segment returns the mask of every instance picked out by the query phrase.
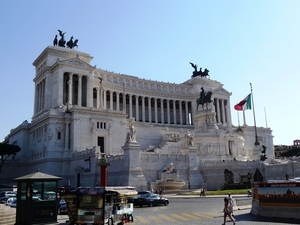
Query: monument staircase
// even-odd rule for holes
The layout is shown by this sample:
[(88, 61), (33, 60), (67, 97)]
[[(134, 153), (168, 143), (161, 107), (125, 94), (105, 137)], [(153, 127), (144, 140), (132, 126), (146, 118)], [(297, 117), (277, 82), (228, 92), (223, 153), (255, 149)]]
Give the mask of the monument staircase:
[(186, 149), (186, 142), (185, 138), (179, 138), (171, 142), (170, 140), (164, 141), (161, 142), (157, 148), (155, 145), (149, 145), (149, 147), (144, 151), (149, 152), (154, 152), (157, 154), (176, 154), (181, 153), (183, 149)]
[(0, 225), (13, 225), (15, 224), (16, 216), (16, 208), (12, 208), (8, 206), (5, 206), (5, 204), (0, 204)]

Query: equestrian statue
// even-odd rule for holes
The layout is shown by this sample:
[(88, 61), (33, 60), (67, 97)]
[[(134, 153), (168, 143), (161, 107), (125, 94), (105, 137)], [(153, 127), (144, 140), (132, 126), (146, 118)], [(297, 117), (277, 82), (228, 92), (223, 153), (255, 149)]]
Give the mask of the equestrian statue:
[(206, 93), (205, 92), (203, 88), (202, 86), (200, 94), (200, 98), (197, 98), (197, 112), (198, 110), (199, 105), (202, 105), (202, 109), (204, 110), (204, 105), (206, 105), (206, 109), (208, 109), (208, 104), (212, 102), (211, 98), (212, 94), (212, 92), (210, 91)]

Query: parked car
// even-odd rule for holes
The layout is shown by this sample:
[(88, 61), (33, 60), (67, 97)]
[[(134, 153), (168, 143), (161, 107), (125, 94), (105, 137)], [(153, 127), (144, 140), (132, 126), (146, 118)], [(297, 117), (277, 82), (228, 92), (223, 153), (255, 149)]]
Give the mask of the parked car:
[(58, 209), (58, 214), (67, 214), (68, 213), (68, 209), (66, 203), (67, 202), (63, 199), (62, 198), (59, 202)]
[(68, 209), (66, 203), (65, 205), (61, 205), (58, 210), (58, 214), (61, 214), (59, 215), (63, 214), (67, 214), (68, 213)]
[(157, 205), (163, 205), (167, 206), (169, 204), (169, 200), (166, 198), (157, 194), (152, 194), (148, 196), (142, 195), (137, 198), (134, 204), (141, 207), (145, 205), (147, 205), (151, 207)]
[(10, 191), (4, 191), (6, 192), (2, 192), (0, 195), (1, 196), (0, 199), (0, 203), (6, 203), (7, 200), (12, 197), (16, 197), (16, 192)]
[(136, 204), (134, 203), (138, 200), (136, 199), (139, 198), (139, 195), (135, 195), (137, 196), (128, 197), (127, 199), (127, 203), (133, 203), (134, 206)]
[(5, 205), (10, 206), (13, 201), (17, 199), (16, 197), (10, 197), (12, 198), (8, 198), (5, 204)]
[(16, 208), (17, 204), (17, 199), (15, 198), (12, 199), (14, 200), (10, 203), (9, 203), (8, 207), (9, 206), (13, 208)]
[(138, 192), (138, 195), (143, 196), (148, 196), (152, 194), (154, 194), (150, 191), (142, 191)]

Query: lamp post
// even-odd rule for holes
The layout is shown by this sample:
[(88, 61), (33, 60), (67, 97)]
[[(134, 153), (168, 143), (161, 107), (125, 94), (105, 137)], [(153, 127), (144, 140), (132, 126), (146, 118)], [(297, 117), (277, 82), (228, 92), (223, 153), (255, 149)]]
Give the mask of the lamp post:
[(107, 166), (108, 166), (111, 164), (107, 162), (106, 154), (99, 151), (97, 154), (98, 162), (97, 161), (97, 166), (100, 166), (100, 186), (105, 187), (106, 187), (108, 182), (107, 181)]

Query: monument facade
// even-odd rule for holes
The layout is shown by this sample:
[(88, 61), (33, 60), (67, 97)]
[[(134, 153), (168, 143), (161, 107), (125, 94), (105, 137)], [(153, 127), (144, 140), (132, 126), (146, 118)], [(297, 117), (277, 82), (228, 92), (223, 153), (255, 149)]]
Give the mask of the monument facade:
[[(60, 46), (48, 46), (33, 63), (36, 72), (34, 80), (35, 85), (34, 110), (31, 122), (25, 121), (19, 126), (11, 130), (3, 142), (18, 145), (23, 150), (5, 163), (0, 178), (8, 184), (12, 178), (33, 172), (38, 168), (43, 172), (63, 177), (59, 185), (75, 187), (79, 182), (81, 186), (99, 186), (100, 170), (97, 164), (100, 153), (105, 154), (110, 165), (108, 169), (108, 185), (131, 185), (141, 189), (150, 189), (160, 178), (158, 173), (171, 163), (177, 168), (176, 177), (185, 185), (181, 188), (200, 188), (205, 184), (209, 190), (219, 188), (224, 184), (224, 170), (229, 169), (236, 174), (236, 179), (242, 174), (254, 173), (257, 168), (263, 168), (259, 159), (261, 147), (255, 145), (254, 127), (248, 126), (236, 127), (232, 125), (231, 114), (230, 92), (226, 90), (221, 82), (210, 79), (207, 69), (204, 74), (196, 69), (192, 76), (187, 75), (187, 80), (180, 84), (141, 79), (135, 76), (120, 74), (100, 69), (91, 65), (92, 56), (73, 48), (64, 48)], [(257, 133), (259, 142), (266, 147), (266, 154), (270, 160), (274, 157), (272, 130), (259, 127)]]

